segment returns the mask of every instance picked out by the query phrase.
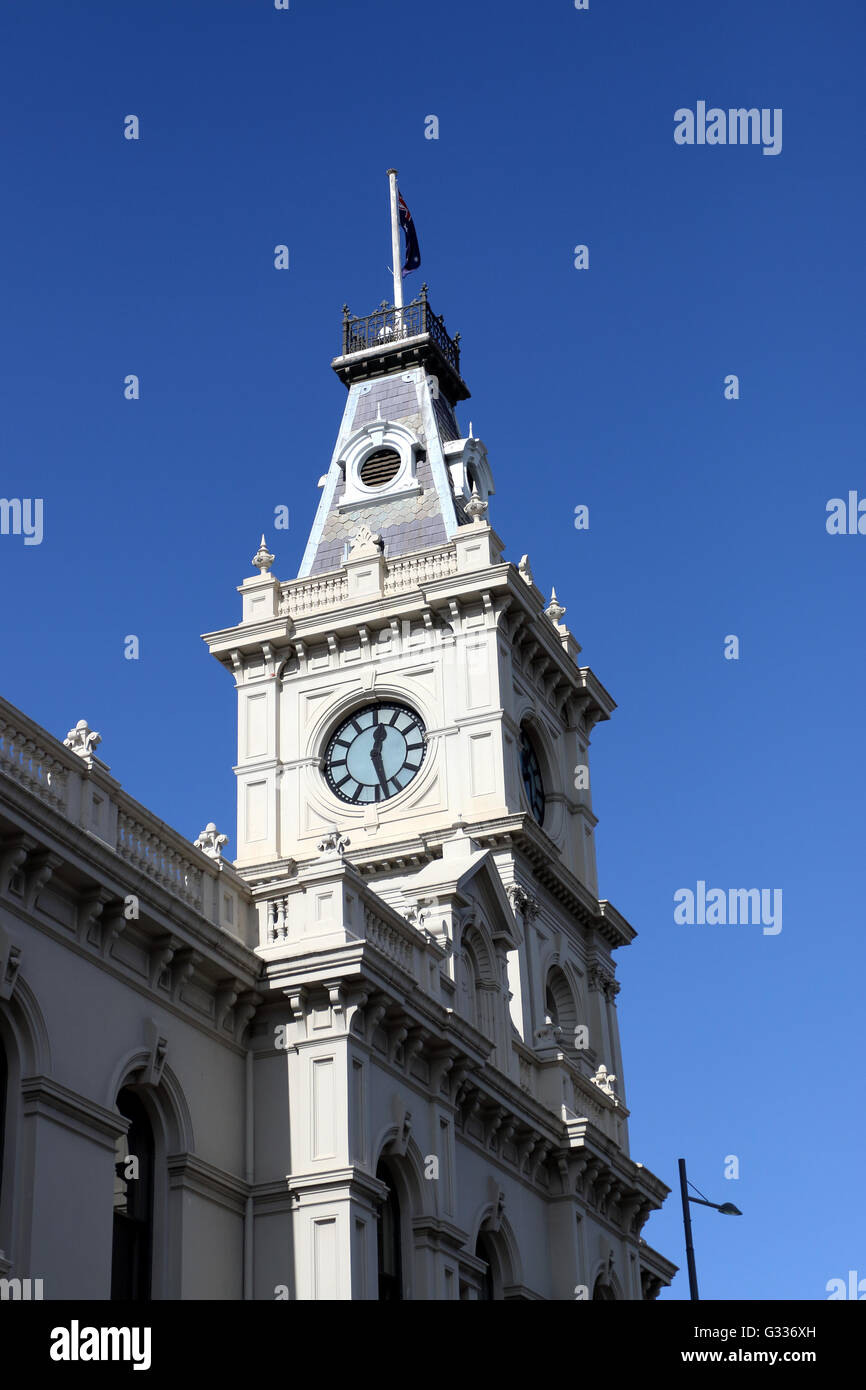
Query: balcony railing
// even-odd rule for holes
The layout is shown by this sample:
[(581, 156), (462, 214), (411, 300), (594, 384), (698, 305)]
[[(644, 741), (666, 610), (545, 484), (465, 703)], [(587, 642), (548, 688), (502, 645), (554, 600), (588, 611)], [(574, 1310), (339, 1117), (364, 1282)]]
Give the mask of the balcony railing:
[(383, 301), (377, 311), (365, 317), (351, 316), (347, 304), (343, 306), (342, 356), (387, 346), (400, 341), (426, 335), (433, 341), (458, 376), (460, 369), (460, 333), (452, 339), (446, 331), (443, 318), (434, 314), (429, 307), (426, 284), (421, 287), (419, 298), (399, 309)]

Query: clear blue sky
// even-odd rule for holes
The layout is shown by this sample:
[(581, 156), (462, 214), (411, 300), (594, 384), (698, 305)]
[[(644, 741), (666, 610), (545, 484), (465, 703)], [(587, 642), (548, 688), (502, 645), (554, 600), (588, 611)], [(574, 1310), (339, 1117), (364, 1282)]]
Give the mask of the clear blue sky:
[[(694, 1209), (698, 1265), (704, 1297), (824, 1299), (827, 1279), (866, 1269), (860, 1190), (863, 1180), (864, 536), (827, 536), (826, 501), (866, 487), (862, 418), (864, 356), (863, 7), (854, 0), (697, 0), (500, 3), (297, 0), (283, 13), (268, 0), (149, 0), (142, 4), (45, 2), (4, 8), (2, 20), (2, 496), (44, 498), (44, 543), (0, 536), (3, 694), (60, 737), (83, 715), (104, 737), (100, 752), (127, 790), (192, 839), (209, 819), (234, 833), (235, 714), (232, 681), (207, 654), (198, 634), (231, 624), (263, 528), (283, 579), (296, 574), (345, 394), (331, 370), (344, 299), (361, 314), (390, 294), (386, 168), (395, 164), (418, 230), (431, 303), (462, 340), (471, 399), (460, 414), (487, 443), (497, 486), (491, 517), (514, 560), (527, 550), (542, 588), (555, 584), (584, 656), (620, 705), (592, 744), (601, 888), (641, 933), (620, 956), (621, 1012), (633, 1153), (674, 1187), (679, 1154), (707, 1196), (741, 1206), (743, 1220)], [(783, 109), (783, 151), (674, 144), (674, 110), (698, 104)], [(701, 880), (713, 886), (782, 888), (784, 929), (674, 925), (672, 894)], [(684, 1265), (677, 1191), (644, 1231), (651, 1243)], [(292, 509), (288, 535), (269, 525), (278, 504)], [(141, 660), (123, 660), (123, 637), (140, 636)], [(126, 374), (141, 377), (141, 400), (123, 400)], [(290, 246), (290, 271), (272, 268), (276, 243)], [(123, 139), (125, 115), (140, 116), (141, 140)], [(590, 246), (590, 270), (573, 269), (575, 244)], [(740, 400), (723, 399), (726, 374), (740, 376)], [(740, 1181), (722, 1177), (727, 1154), (740, 1157)], [(571, 524), (579, 503), (591, 508), (588, 533)], [(729, 633), (740, 636), (740, 661), (722, 657)], [(440, 117), (439, 141), (423, 138), (426, 115)], [(683, 1273), (667, 1297), (688, 1295)]]

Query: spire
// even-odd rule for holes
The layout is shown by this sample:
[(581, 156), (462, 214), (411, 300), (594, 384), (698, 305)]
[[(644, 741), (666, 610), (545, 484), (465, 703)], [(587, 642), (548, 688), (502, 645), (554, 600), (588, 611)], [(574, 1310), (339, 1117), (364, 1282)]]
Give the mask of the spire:
[[(384, 302), (372, 313), (356, 317), (343, 305), (341, 352), (330, 364), (349, 391), (343, 417), (298, 578), (335, 572), (344, 565), (350, 544), (364, 525), (381, 537), (383, 560), (446, 545), (470, 516), (483, 516), (493, 485), (484, 445), (473, 436), (463, 438), (455, 413), (456, 404), (470, 397), (460, 369), (460, 335), (450, 336), (442, 317), (432, 312), (426, 282), (408, 305), (402, 301), (402, 273), (417, 266), (417, 245), (409, 213), (398, 191), (396, 170), (389, 170), (395, 304)], [(400, 266), (399, 227), (407, 230), (407, 262)]]

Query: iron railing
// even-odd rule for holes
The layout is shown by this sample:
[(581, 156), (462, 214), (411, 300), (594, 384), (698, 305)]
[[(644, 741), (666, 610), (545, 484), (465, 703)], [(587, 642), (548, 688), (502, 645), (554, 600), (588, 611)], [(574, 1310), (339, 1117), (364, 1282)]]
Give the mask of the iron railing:
[(460, 333), (452, 339), (446, 331), (443, 318), (434, 314), (429, 307), (426, 284), (423, 284), (418, 299), (399, 309), (383, 301), (378, 310), (365, 317), (351, 316), (347, 305), (343, 305), (342, 355), (378, 348), (407, 339), (426, 335), (433, 341), (458, 376), (460, 361)]

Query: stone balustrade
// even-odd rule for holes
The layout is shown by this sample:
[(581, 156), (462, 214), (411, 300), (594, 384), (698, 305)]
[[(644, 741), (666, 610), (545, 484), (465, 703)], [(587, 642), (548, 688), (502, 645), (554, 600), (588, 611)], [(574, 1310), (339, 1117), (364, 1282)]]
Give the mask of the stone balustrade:
[(81, 831), (94, 835), (116, 852), (120, 859), (205, 918), (252, 945), (256, 935), (250, 893), (229, 862), (210, 858), (128, 795), (98, 760), (87, 761), (56, 740), (52, 748), (50, 736), (9, 703), (0, 698), (0, 778), (8, 778)]
[[(296, 620), (337, 607), (347, 602), (349, 597), (348, 577), (344, 571), (309, 579), (289, 581), (281, 585), (280, 612)], [(384, 595), (408, 592), (457, 572), (457, 553), (452, 545), (434, 550), (401, 557), (388, 562), (384, 582)]]
[(343, 572), (309, 580), (292, 581), (281, 586), (281, 598), (280, 611), (296, 620), (318, 612), (338, 607), (348, 600), (348, 578)]
[(118, 816), (116, 849), (119, 855), (159, 885), (198, 911), (202, 906), (202, 870), (173, 845), (142, 821), (121, 811)]
[(20, 727), (5, 717), (5, 710), (0, 709), (0, 770), (33, 793), (47, 804), (59, 810), (65, 809), (67, 802), (67, 783), (69, 768), (60, 757), (54, 756)]
[(405, 933), (394, 925), (385, 922), (370, 908), (365, 909), (365, 930), (366, 940), (417, 980), (417, 973), (415, 968), (416, 930), (407, 924)]
[(451, 546), (416, 555), (409, 555), (389, 562), (384, 582), (384, 593), (388, 595), (400, 592), (406, 592), (446, 577), (457, 572), (457, 553)]

